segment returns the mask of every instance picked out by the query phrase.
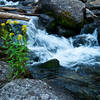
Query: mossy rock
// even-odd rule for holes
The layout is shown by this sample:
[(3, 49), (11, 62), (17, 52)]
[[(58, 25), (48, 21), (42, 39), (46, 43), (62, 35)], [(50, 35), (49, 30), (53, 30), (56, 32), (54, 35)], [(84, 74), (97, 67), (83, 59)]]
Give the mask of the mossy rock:
[(49, 78), (54, 77), (58, 74), (59, 70), (60, 67), (59, 62), (57, 59), (53, 59), (48, 61), (47, 62), (38, 64), (31, 66), (27, 66), (27, 70), (29, 70), (33, 76), (33, 77), (38, 79)]
[[(56, 68), (60, 66), (59, 63), (60, 62), (56, 59), (51, 59), (53, 60), (50, 60), (46, 62), (39, 64), (36, 65), (36, 67), (37, 67), (40, 68), (38, 67), (43, 68), (51, 68), (49, 69), (54, 68)], [(33, 65), (33, 67), (34, 67), (34, 66)]]
[(50, 24), (47, 28), (47, 31), (53, 33), (55, 32), (56, 34), (58, 30), (57, 31), (57, 26), (59, 26), (67, 30), (67, 29), (73, 31), (69, 33), (73, 33), (72, 34), (69, 34), (68, 32), (68, 36), (73, 36), (73, 34), (74, 33), (77, 33), (75, 34), (74, 34), (75, 36), (78, 32), (78, 35), (80, 31), (83, 26), (83, 21), (79, 22), (81, 23), (76, 22), (74, 18), (72, 17), (70, 13), (66, 11), (65, 13), (65, 11), (61, 13), (59, 13), (59, 14), (54, 12), (54, 11), (45, 10), (45, 8), (43, 11), (43, 8), (41, 12), (40, 10), (40, 13), (44, 13), (54, 18), (55, 20), (52, 22)]

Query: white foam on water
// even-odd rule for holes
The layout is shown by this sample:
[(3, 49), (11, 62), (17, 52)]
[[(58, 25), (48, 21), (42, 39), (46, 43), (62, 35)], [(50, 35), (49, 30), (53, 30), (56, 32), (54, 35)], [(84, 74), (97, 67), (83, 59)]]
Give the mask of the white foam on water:
[[(59, 37), (55, 35), (49, 35), (45, 30), (41, 30), (37, 28), (36, 29), (36, 25), (38, 18), (39, 17), (33, 17), (29, 22), (21, 21), (21, 23), (26, 24), (28, 25), (28, 29), (27, 33), (28, 37), (28, 49), (29, 47), (30, 51), (33, 51), (34, 53), (33, 57), (34, 56), (39, 57), (39, 59), (38, 63), (44, 62), (55, 58), (59, 60), (61, 65), (66, 67), (71, 68), (76, 65), (79, 64), (92, 64), (92, 65), (96, 63), (100, 63), (99, 61), (96, 61), (96, 57), (100, 57), (100, 47), (97, 45), (98, 44), (97, 37), (97, 28), (96, 31), (95, 29), (93, 34), (84, 34), (76, 36), (76, 37), (81, 38), (81, 37), (85, 37), (85, 41), (88, 42), (89, 40), (89, 44), (87, 45), (82, 45), (82, 43), (79, 47), (75, 47), (73, 44), (73, 41), (77, 40), (77, 38), (69, 38), (67, 39), (63, 37)], [(96, 41), (96, 44), (92, 46), (92, 41)], [(34, 64), (37, 62), (33, 61), (33, 65)]]
[(1, 6), (15, 6), (19, 4), (19, 2), (15, 2), (4, 0), (0, 0), (0, 2), (4, 2), (4, 5), (0, 5)]

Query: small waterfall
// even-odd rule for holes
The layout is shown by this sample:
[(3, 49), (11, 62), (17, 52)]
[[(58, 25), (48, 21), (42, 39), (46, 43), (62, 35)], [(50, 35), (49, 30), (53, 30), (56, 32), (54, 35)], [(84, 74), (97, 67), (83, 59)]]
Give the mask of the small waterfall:
[(63, 37), (59, 37), (56, 35), (50, 35), (45, 31), (47, 30), (41, 30), (35, 27), (38, 23), (38, 17), (33, 17), (30, 21), (29, 23), (24, 21), (21, 21), (21, 23), (29, 25), (28, 26), (28, 33), (27, 31), (28, 39), (28, 47), (33, 54), (34, 58), (37, 57), (38, 57), (38, 61), (37, 62), (33, 60), (33, 64), (44, 62), (49, 61), (47, 60), (53, 59), (55, 58), (59, 60), (61, 65), (66, 67), (71, 68), (75, 66), (75, 65), (84, 64), (92, 65), (96, 64), (100, 64), (100, 61), (96, 60), (98, 56), (99, 59), (100, 57), (100, 47), (98, 45), (97, 34), (97, 29), (94, 30), (93, 34), (84, 34), (78, 35), (72, 38), (69, 38), (67, 39)]

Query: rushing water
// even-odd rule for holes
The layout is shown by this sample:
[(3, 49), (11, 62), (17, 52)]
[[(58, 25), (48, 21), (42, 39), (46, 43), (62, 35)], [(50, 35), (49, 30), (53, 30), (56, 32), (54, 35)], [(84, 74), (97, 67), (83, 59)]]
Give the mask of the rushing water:
[[(100, 64), (100, 59), (99, 61), (100, 55), (100, 47), (98, 45), (97, 35), (98, 33), (96, 28), (92, 34), (86, 33), (88, 34), (83, 34), (85, 33), (76, 36), (72, 38), (72, 37), (65, 39), (67, 38), (56, 36), (58, 35), (51, 35), (46, 32), (46, 30), (42, 30), (37, 28), (36, 26), (38, 25), (38, 17), (32, 17), (30, 21), (29, 22), (23, 21), (20, 22), (28, 25), (28, 33), (27, 31), (28, 39), (28, 47), (33, 53), (34, 59), (33, 58), (32, 64), (40, 63), (45, 62), (51, 59), (53, 59), (55, 58), (59, 60), (61, 65), (65, 67), (72, 68), (73, 66), (82, 64), (91, 65), (91, 66), (96, 64)], [(14, 2), (5, 0), (1, 0), (0, 2), (4, 2), (4, 4), (5, 6), (10, 5), (18, 5), (19, 2)], [(38, 57), (38, 61), (37, 61), (33, 60)]]
[(15, 6), (19, 4), (19, 2), (15, 2), (4, 0), (0, 0), (0, 6)]
[[(27, 31), (28, 39), (28, 47), (30, 50), (30, 51), (34, 52), (34, 54), (33, 56), (38, 58), (38, 61), (33, 61), (32, 60), (33, 64), (38, 63), (45, 62), (51, 59), (53, 59), (55, 58), (59, 60), (61, 65), (66, 67), (71, 68), (76, 65), (79, 64), (90, 64), (88, 65), (100, 64), (100, 62), (97, 58), (97, 56), (99, 60), (100, 56), (100, 47), (98, 45), (97, 34), (97, 30), (96, 28), (92, 34), (81, 34), (74, 37), (73, 38), (71, 37), (67, 39), (63, 37), (59, 37), (56, 35), (50, 35), (45, 31), (47, 30), (41, 30), (36, 27), (37, 24), (38, 26), (38, 17), (32, 17), (30, 21), (29, 22), (23, 21), (20, 22), (28, 25), (28, 33)], [(18, 2), (14, 2), (10, 1), (9, 2), (5, 0), (1, 0), (0, 2), (4, 2), (6, 6), (7, 5), (18, 5)]]
[(49, 61), (47, 60), (53, 59), (55, 58), (59, 60), (61, 65), (65, 67), (71, 68), (76, 65), (81, 64), (86, 64), (91, 65), (100, 64), (100, 61), (98, 60), (100, 57), (100, 47), (98, 45), (97, 35), (98, 33), (96, 28), (92, 34), (81, 34), (76, 36), (72, 38), (72, 37), (67, 39), (63, 37), (59, 37), (56, 35), (50, 35), (45, 31), (47, 30), (41, 30), (36, 27), (36, 26), (38, 23), (38, 17), (32, 17), (30, 21), (29, 22), (21, 21), (21, 23), (29, 25), (28, 26), (28, 33), (27, 31), (28, 39), (28, 47), (30, 50), (30, 51), (34, 52), (34, 55), (32, 56), (39, 58), (37, 62), (36, 61), (32, 61), (33, 63), (34, 64)]

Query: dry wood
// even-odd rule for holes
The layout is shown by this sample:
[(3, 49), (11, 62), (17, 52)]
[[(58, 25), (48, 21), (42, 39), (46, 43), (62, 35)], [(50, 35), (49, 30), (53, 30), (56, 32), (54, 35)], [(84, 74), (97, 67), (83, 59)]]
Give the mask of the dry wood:
[(15, 11), (19, 12), (26, 13), (26, 10), (18, 8), (10, 7), (0, 7), (0, 10), (3, 11)]
[(97, 18), (98, 16), (94, 14), (91, 10), (87, 9), (86, 8), (86, 13), (91, 15), (92, 17)]
[(7, 7), (0, 7), (0, 10), (19, 10), (19, 8)]
[(30, 13), (22, 13), (18, 12), (20, 13), (15, 13), (17, 14), (29, 16), (38, 16), (39, 18), (40, 14)]
[(28, 21), (30, 20), (30, 18), (24, 15), (16, 14), (5, 12), (0, 12), (0, 18), (9, 19), (16, 19)]

